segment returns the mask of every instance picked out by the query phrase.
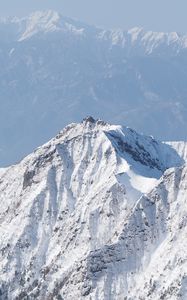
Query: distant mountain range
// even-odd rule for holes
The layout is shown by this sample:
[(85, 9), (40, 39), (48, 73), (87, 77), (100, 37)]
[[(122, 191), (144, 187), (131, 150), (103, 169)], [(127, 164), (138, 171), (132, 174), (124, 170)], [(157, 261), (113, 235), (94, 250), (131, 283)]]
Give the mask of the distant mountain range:
[(186, 177), (187, 143), (161, 143), (152, 138), (140, 134), (129, 128), (109, 124), (89, 117), (78, 124), (74, 123), (67, 126), (54, 138), (25, 158), (18, 164), (0, 170), (0, 300), (10, 300), (48, 300), (141, 300), (187, 299), (187, 253), (186, 249), (187, 239), (187, 182)]
[(127, 31), (117, 30), (102, 30), (62, 16), (53, 10), (45, 12), (37, 12), (25, 18), (13, 18), (1, 19), (0, 24), (0, 152), (0, 166), (4, 166), (14, 163), (37, 146), (46, 141), (59, 131), (65, 124), (82, 119), (86, 115), (92, 115), (98, 118), (103, 118), (109, 122), (122, 124), (136, 129), (146, 134), (151, 134), (162, 140), (187, 140), (187, 36), (183, 36), (176, 33), (164, 33), (146, 32), (140, 28), (135, 28)]

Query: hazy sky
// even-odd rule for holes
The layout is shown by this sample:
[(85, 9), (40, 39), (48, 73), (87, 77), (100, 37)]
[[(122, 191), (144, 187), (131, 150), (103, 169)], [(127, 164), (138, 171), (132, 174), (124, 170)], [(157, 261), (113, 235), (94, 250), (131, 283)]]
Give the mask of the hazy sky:
[(76, 18), (91, 24), (106, 28), (116, 28), (120, 27), (124, 28), (128, 28), (136, 26), (140, 26), (150, 30), (163, 31), (176, 31), (184, 33), (187, 33), (187, 0), (5, 0), (0, 0), (0, 15), (4, 16), (11, 15), (16, 15), (21, 16), (26, 15), (33, 11), (38, 10), (54, 9), (60, 11), (64, 15), (71, 17)]

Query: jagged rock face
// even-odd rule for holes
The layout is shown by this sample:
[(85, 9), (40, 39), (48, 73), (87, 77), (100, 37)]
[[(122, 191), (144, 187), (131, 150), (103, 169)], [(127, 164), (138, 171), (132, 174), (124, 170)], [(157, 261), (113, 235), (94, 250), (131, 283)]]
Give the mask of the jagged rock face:
[(122, 299), (179, 299), (185, 299), (186, 295), (185, 284), (187, 280), (185, 274), (186, 266), (185, 245), (186, 215), (186, 198), (185, 194), (186, 184), (186, 169), (183, 158), (170, 146), (156, 141), (152, 138), (139, 135), (131, 129), (107, 124), (89, 117), (79, 124), (70, 124), (48, 143), (37, 149), (18, 164), (5, 169), (0, 169), (0, 199), (1, 203), (0, 220), (0, 291), (1, 299), (107, 299), (115, 300)]
[(185, 140), (187, 135), (187, 103), (186, 99), (187, 91), (186, 78), (187, 70), (186, 66), (187, 54), (187, 37), (174, 33), (163, 33), (147, 32), (139, 28), (128, 30), (105, 30), (93, 27), (62, 16), (56, 12), (37, 12), (25, 18), (19, 18), (0, 20), (0, 92), (0, 166), (4, 167), (15, 163), (39, 145), (47, 141), (68, 123), (80, 121), (85, 115), (90, 114), (98, 118), (102, 118), (110, 122), (129, 126), (147, 134), (151, 134), (162, 140)]

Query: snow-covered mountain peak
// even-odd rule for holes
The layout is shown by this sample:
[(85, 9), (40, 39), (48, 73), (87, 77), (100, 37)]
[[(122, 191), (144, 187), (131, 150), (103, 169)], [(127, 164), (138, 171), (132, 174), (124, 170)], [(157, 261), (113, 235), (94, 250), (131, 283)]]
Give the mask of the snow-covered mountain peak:
[(25, 30), (19, 40), (22, 41), (29, 38), (38, 33), (45, 32), (51, 32), (59, 29), (59, 22), (61, 18), (60, 14), (55, 11), (48, 10), (50, 11), (39, 11), (32, 13), (29, 17), (25, 19), (26, 23)]
[[(53, 147), (63, 143), (67, 143), (75, 139), (79, 140), (79, 138), (93, 138), (93, 140), (99, 138), (103, 142), (107, 141), (110, 145), (110, 146), (119, 156), (137, 163), (152, 169), (155, 169), (162, 172), (171, 167), (182, 165), (184, 161), (172, 147), (168, 144), (162, 142), (156, 141), (153, 137), (140, 134), (128, 127), (117, 125), (112, 125), (100, 119), (95, 120), (93, 117), (89, 116), (84, 118), (81, 123), (73, 123), (68, 125), (54, 138), (43, 146), (38, 148), (40, 153), (44, 149)], [(37, 150), (34, 152), (37, 153)]]
[(47, 29), (51, 30), (54, 25), (55, 30), (58, 23), (61, 18), (61, 15), (56, 11), (49, 10), (47, 11), (37, 11), (31, 14), (28, 18), (28, 25), (30, 25), (32, 27), (36, 26)]
[[(148, 268), (150, 263), (152, 275), (157, 277), (154, 272), (154, 266), (157, 262), (152, 255), (163, 241), (165, 236), (167, 240), (171, 237), (167, 232), (167, 225), (174, 227), (171, 223), (172, 216), (176, 210), (175, 195), (179, 197), (178, 187), (185, 190), (183, 183), (185, 168), (176, 168), (164, 173), (167, 168), (183, 165), (183, 161), (171, 146), (142, 135), (129, 128), (110, 124), (88, 117), (80, 123), (73, 123), (67, 126), (55, 137), (47, 143), (37, 149), (18, 164), (11, 167), (0, 170), (0, 200), (1, 204), (0, 219), (0, 283), (1, 299), (23, 299), (27, 296), (31, 299), (91, 299), (117, 300), (123, 298), (129, 294), (133, 295), (135, 286), (138, 293), (143, 294), (144, 290), (140, 291), (138, 276)], [(145, 283), (147, 294), (151, 286), (150, 278), (142, 276), (141, 280)], [(185, 219), (178, 220), (174, 215), (177, 226), (185, 224)], [(160, 271), (166, 274), (168, 260)], [(182, 218), (186, 213), (181, 208)]]
[(81, 34), (85, 31), (81, 23), (77, 21), (71, 19), (67, 17), (62, 16), (61, 14), (56, 11), (50, 10), (46, 10), (48, 11), (37, 11), (33, 13), (28, 17), (23, 20), (26, 22), (25, 26), (25, 30), (19, 40), (20, 41), (30, 38), (36, 34), (41, 33), (47, 33), (56, 31), (57, 32), (62, 31), (67, 31), (71, 32), (75, 34)]
[(29, 19), (34, 21), (35, 20), (37, 21), (35, 22), (42, 23), (46, 23), (50, 21), (54, 22), (58, 22), (61, 17), (61, 14), (58, 12), (54, 10), (46, 10), (42, 11), (36, 11), (32, 13), (29, 15)]
[[(147, 137), (138, 133), (130, 128), (117, 125), (112, 125), (99, 119), (97, 120), (91, 117), (87, 117), (80, 123), (73, 123), (65, 127), (57, 136), (47, 143), (39, 148), (23, 160), (21, 164), (25, 174), (33, 174), (40, 173), (42, 168), (46, 168), (46, 170), (50, 167), (51, 163), (57, 167), (59, 164), (63, 153), (69, 152), (74, 154), (68, 155), (72, 165), (83, 164), (80, 162), (85, 160), (88, 170), (92, 170), (93, 166), (97, 163), (105, 169), (110, 169), (106, 172), (113, 174), (112, 178), (125, 185), (127, 194), (135, 201), (144, 193), (148, 192), (156, 183), (162, 175), (165, 170), (172, 167), (183, 165), (183, 160), (171, 146), (157, 141), (151, 137)], [(96, 155), (92, 156), (93, 151)], [(110, 165), (107, 164), (110, 160)]]

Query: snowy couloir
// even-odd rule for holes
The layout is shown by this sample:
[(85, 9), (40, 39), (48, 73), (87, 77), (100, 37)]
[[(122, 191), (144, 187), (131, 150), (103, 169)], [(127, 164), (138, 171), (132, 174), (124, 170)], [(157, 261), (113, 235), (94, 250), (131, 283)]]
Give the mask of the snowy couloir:
[(18, 164), (0, 170), (0, 199), (1, 203), (0, 218), (0, 300), (6, 299), (73, 300), (81, 299), (90, 300), (139, 300), (148, 299), (152, 300), (165, 299), (172, 300), (187, 299), (187, 192), (186, 147), (184, 143), (173, 143), (169, 144), (158, 142), (151, 137), (141, 135), (129, 128), (113, 125), (88, 117), (78, 124), (70, 124), (53, 139), (37, 149)]

